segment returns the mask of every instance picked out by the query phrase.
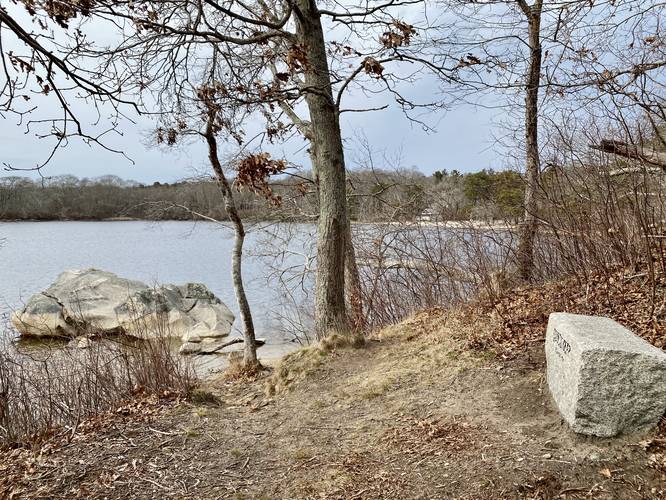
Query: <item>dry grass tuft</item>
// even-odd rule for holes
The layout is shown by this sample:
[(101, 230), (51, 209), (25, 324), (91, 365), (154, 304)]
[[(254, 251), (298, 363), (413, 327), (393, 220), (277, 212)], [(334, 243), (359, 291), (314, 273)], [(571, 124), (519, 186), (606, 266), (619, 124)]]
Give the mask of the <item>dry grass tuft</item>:
[(351, 335), (333, 334), (319, 341), (319, 347), (326, 352), (332, 352), (339, 348), (353, 347), (354, 348), (362, 348), (365, 344), (365, 338), (361, 335)]
[(191, 403), (199, 405), (212, 406), (221, 406), (222, 402), (219, 397), (210, 391), (205, 388), (200, 386), (190, 392), (188, 399)]
[(274, 395), (281, 392), (289, 387), (297, 381), (303, 379), (311, 372), (317, 368), (322, 364), (324, 357), (328, 355), (328, 351), (322, 349), (318, 346), (309, 346), (287, 355), (281, 360), (267, 381), (266, 386), (266, 391), (268, 395)]
[(256, 380), (268, 369), (259, 363), (253, 366), (246, 366), (243, 360), (243, 354), (239, 352), (232, 352), (229, 357), (229, 365), (225, 370), (223, 374), (222, 379), (226, 381), (241, 382), (251, 382)]
[(279, 363), (266, 383), (266, 393), (271, 396), (281, 392), (288, 388), (298, 381), (304, 379), (321, 365), (328, 355), (347, 348), (362, 348), (365, 344), (365, 338), (356, 335), (352, 336), (337, 334), (333, 334), (315, 344), (286, 355)]

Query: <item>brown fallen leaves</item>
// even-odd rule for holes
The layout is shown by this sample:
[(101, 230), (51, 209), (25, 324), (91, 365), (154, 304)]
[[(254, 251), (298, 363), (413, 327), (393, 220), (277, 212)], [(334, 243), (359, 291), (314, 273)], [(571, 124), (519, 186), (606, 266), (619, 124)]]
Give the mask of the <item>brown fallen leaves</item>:
[(666, 316), (663, 311), (666, 306), (666, 276), (658, 275), (653, 286), (647, 274), (624, 271), (620, 271), (610, 276), (590, 276), (585, 284), (572, 279), (531, 287), (515, 289), (507, 293), (494, 304), (478, 303), (469, 306), (469, 317), (490, 316), (495, 319), (495, 328), (481, 329), (467, 339), (472, 348), (481, 350), (494, 349), (505, 359), (514, 358), (532, 344), (543, 341), (550, 312), (567, 312), (579, 314), (607, 316), (617, 321), (660, 349), (666, 347)]
[(426, 456), (431, 455), (441, 455), (445, 453), (449, 454), (453, 452), (459, 453), (476, 449), (480, 440), (484, 434), (480, 427), (465, 421), (457, 419), (417, 419), (410, 417), (397, 420), (400, 425), (392, 429), (386, 438), (389, 443), (407, 453)]
[(53, 475), (54, 481), (67, 475), (58, 461), (52, 461), (50, 457), (55, 455), (61, 450), (78, 442), (92, 442), (99, 438), (100, 433), (125, 425), (146, 426), (157, 419), (167, 408), (171, 408), (179, 404), (181, 400), (178, 394), (165, 393), (158, 397), (154, 395), (146, 396), (137, 395), (136, 399), (132, 399), (112, 410), (106, 411), (84, 420), (76, 428), (66, 427), (54, 429), (39, 436), (35, 436), (31, 443), (0, 449), (0, 498), (40, 498), (40, 492), (31, 486), (32, 481), (40, 480)]
[(666, 415), (661, 421), (656, 433), (654, 437), (638, 442), (639, 446), (648, 453), (648, 465), (653, 468), (666, 473)]

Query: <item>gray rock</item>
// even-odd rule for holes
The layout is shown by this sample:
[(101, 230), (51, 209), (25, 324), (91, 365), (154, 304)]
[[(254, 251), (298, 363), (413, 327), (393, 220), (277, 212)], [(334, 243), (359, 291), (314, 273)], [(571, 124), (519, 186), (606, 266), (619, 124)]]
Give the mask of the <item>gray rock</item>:
[(12, 323), (22, 335), (74, 337), (92, 332), (105, 334), (122, 333), (141, 337), (168, 336), (177, 336), (189, 341), (225, 337), (229, 335), (235, 317), (228, 308), (202, 284), (190, 283), (182, 286), (166, 285), (151, 287), (141, 282), (122, 278), (112, 273), (93, 269), (63, 272), (48, 289), (32, 297), (23, 309), (12, 314)]
[(609, 437), (624, 433), (642, 432), (656, 425), (666, 409), (666, 353), (643, 340), (610, 318), (577, 315), (564, 313), (551, 313), (549, 320), (546, 339), (547, 381), (552, 395), (563, 417), (575, 432), (590, 435)]
[(185, 355), (196, 354), (200, 352), (202, 347), (201, 343), (190, 342), (186, 342), (181, 345), (179, 349), (179, 353)]
[(181, 337), (181, 340), (185, 343), (200, 343), (202, 340), (202, 338), (197, 331), (190, 330)]

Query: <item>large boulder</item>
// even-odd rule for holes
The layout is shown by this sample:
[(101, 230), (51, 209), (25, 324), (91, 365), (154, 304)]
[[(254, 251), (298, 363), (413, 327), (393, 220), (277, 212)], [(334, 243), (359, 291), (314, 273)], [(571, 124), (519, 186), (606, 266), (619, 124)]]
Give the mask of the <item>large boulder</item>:
[(169, 284), (151, 287), (141, 282), (122, 278), (112, 273), (94, 269), (64, 271), (48, 289), (31, 297), (24, 308), (12, 314), (12, 323), (22, 335), (48, 337), (75, 337), (82, 334), (126, 334), (141, 337), (151, 337), (159, 335), (182, 337), (184, 341), (226, 337), (230, 332), (234, 319), (233, 312), (202, 284), (190, 283), (180, 286)]
[(550, 391), (563, 417), (576, 433), (607, 437), (644, 431), (656, 425), (666, 410), (666, 353), (650, 344), (610, 318), (587, 316), (564, 313), (552, 313), (549, 318), (546, 339), (547, 379)]

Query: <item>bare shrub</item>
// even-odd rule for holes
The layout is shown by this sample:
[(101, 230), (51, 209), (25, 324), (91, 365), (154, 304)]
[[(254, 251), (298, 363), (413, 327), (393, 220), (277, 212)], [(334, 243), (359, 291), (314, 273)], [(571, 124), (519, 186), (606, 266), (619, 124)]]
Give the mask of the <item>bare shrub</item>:
[[(64, 427), (74, 433), (83, 419), (112, 408), (137, 395), (155, 395), (161, 398), (186, 396), (194, 386), (195, 379), (192, 367), (176, 353), (166, 332), (159, 328), (149, 340), (139, 340), (122, 337), (96, 340), (92, 337), (82, 337), (64, 345), (63, 340), (37, 343), (15, 342), (6, 334), (0, 342), (0, 446), (24, 443), (51, 430)], [(144, 326), (137, 322), (137, 329), (141, 330)]]
[(374, 329), (397, 322), (421, 309), (452, 305), (468, 300), (482, 290), (486, 290), (490, 293), (498, 293), (498, 276), (504, 275), (510, 262), (514, 236), (508, 227), (472, 224), (420, 223), (409, 223), (368, 225), (357, 228), (355, 241), (361, 274), (364, 308), (369, 328)]
[(264, 280), (265, 285), (275, 292), (268, 306), (267, 315), (271, 318), (275, 334), (303, 345), (309, 345), (314, 339), (314, 298), (312, 293), (315, 279), (314, 271), (316, 267), (315, 227), (311, 225), (287, 222), (279, 224), (267, 224), (260, 229), (259, 242), (249, 252), (254, 258), (259, 259), (267, 270)]
[(602, 141), (610, 129), (612, 135), (642, 148), (646, 138), (637, 139), (635, 135), (612, 126), (612, 121), (610, 126), (596, 128), (593, 124), (587, 127), (587, 132), (578, 136), (565, 135), (562, 131), (556, 140), (556, 150), (548, 167), (542, 176), (540, 192), (540, 230), (535, 258), (538, 277), (541, 281), (564, 276), (572, 276), (585, 284), (593, 274), (611, 279), (619, 269), (627, 269), (631, 273), (643, 272), (654, 286), (656, 275), (666, 271), (663, 249), (664, 225), (666, 218), (666, 179), (663, 171), (644, 161), (600, 153), (588, 146)]

